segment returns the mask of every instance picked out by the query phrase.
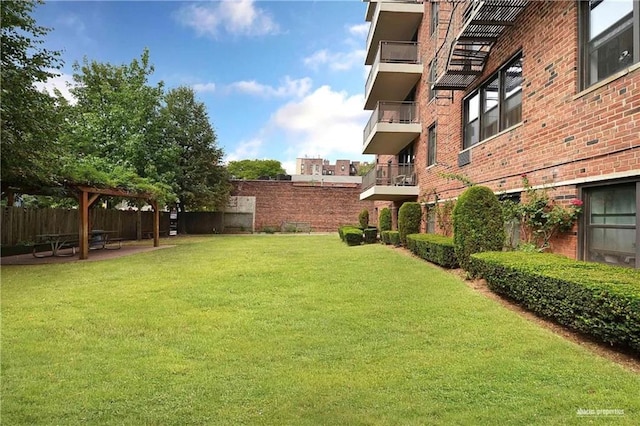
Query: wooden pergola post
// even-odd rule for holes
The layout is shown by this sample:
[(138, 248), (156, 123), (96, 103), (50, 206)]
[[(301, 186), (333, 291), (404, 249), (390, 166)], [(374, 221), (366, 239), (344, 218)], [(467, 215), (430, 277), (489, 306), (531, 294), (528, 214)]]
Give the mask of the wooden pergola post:
[(154, 238), (154, 247), (159, 247), (159, 219), (160, 215), (157, 200), (149, 198), (149, 194), (143, 193), (133, 193), (123, 190), (115, 188), (96, 188), (84, 186), (75, 186), (80, 206), (79, 242), (80, 254), (80, 260), (88, 259), (89, 247), (89, 207), (102, 195), (130, 198), (147, 199), (154, 209), (154, 222), (153, 226)]
[(150, 202), (154, 211), (153, 221), (154, 247), (159, 247), (159, 224), (160, 214), (157, 201), (153, 200), (150, 200)]
[(96, 193), (90, 195), (88, 188), (79, 188), (81, 192), (79, 199), (80, 216), (79, 239), (80, 259), (83, 260), (88, 258), (89, 248), (89, 207), (99, 198), (100, 194)]

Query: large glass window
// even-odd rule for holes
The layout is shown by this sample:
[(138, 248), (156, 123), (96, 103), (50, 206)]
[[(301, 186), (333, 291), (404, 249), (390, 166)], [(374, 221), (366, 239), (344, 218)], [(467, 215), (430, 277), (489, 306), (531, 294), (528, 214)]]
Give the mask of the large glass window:
[(583, 86), (585, 87), (598, 82), (640, 60), (640, 48), (639, 44), (640, 34), (640, 8), (638, 0), (591, 0), (581, 2), (580, 16), (581, 20)]
[(506, 68), (503, 74), (504, 98), (504, 105), (502, 119), (504, 128), (510, 127), (522, 121), (521, 107), (522, 103), (522, 59), (518, 58)]
[(427, 213), (427, 227), (426, 232), (428, 233), (432, 233), (432, 234), (436, 232), (436, 206), (431, 204), (428, 208)]
[(427, 160), (427, 166), (435, 165), (436, 161), (436, 126), (435, 124), (428, 129), (428, 137)]
[(586, 207), (585, 211), (586, 231), (584, 244), (585, 259), (587, 260), (632, 267), (638, 267), (638, 240), (637, 236), (638, 218), (637, 214), (640, 183), (632, 183), (585, 189)]
[(439, 5), (438, 1), (432, 1), (431, 4), (431, 15), (430, 30), (430, 34), (433, 35), (436, 31), (438, 27), (439, 11)]
[(480, 94), (476, 93), (465, 101), (465, 117), (464, 140), (464, 148), (467, 148), (479, 142), (480, 140), (479, 134), (480, 100)]
[(469, 148), (482, 140), (490, 137), (522, 121), (522, 58), (519, 56), (490, 77), (488, 81), (466, 98), (464, 102), (464, 149)]
[(429, 69), (428, 94), (428, 98), (429, 100), (433, 100), (435, 98), (436, 94), (436, 90), (433, 89), (433, 84), (435, 83), (436, 79), (437, 65), (436, 58), (435, 58), (430, 62)]

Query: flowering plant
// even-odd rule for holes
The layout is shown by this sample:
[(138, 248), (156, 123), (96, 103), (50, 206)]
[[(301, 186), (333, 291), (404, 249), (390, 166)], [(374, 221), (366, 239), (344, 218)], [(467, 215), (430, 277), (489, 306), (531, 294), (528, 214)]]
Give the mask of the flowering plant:
[(562, 206), (548, 196), (547, 188), (539, 189), (532, 188), (526, 175), (522, 175), (522, 181), (527, 196), (516, 206), (514, 216), (520, 221), (524, 242), (528, 245), (534, 245), (538, 251), (543, 251), (549, 248), (551, 240), (556, 234), (571, 231), (582, 210), (583, 202), (578, 199), (572, 199), (568, 207)]

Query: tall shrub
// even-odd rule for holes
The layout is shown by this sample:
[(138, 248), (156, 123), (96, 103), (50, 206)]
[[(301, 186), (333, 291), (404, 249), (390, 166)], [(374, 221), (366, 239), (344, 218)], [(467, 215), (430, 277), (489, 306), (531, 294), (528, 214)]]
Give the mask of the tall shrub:
[(471, 186), (458, 199), (453, 211), (454, 241), (456, 256), (462, 268), (468, 269), (470, 254), (488, 251), (502, 251), (505, 235), (501, 205), (497, 197), (487, 186)]
[(379, 220), (379, 224), (380, 230), (381, 232), (386, 231), (390, 231), (392, 228), (392, 219), (391, 212), (389, 208), (385, 207), (380, 211)]
[(368, 227), (369, 221), (369, 213), (367, 209), (365, 209), (360, 212), (359, 216), (359, 220), (360, 228), (364, 229)]
[(401, 243), (406, 246), (406, 236), (410, 234), (415, 234), (420, 232), (420, 226), (422, 215), (422, 210), (420, 204), (416, 202), (405, 202), (400, 208), (398, 214), (398, 228)]

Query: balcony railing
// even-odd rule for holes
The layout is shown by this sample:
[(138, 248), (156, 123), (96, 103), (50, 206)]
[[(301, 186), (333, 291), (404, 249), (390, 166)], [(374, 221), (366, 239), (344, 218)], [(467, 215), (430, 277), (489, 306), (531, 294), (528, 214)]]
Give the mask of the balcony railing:
[(399, 164), (379, 164), (363, 177), (362, 184), (362, 190), (364, 191), (374, 186), (417, 186), (417, 181), (415, 173), (415, 168), (413, 163), (401, 163)]
[(419, 4), (423, 3), (423, 0), (383, 0), (381, 1), (370, 1), (368, 7), (366, 14), (365, 21), (372, 22), (369, 29), (369, 31), (367, 35), (366, 46), (370, 46), (376, 26), (373, 21), (373, 16), (374, 18), (377, 8), (379, 8), (381, 3), (398, 3)]
[[(456, 28), (460, 25), (460, 32), (456, 34), (448, 30), (445, 42), (449, 47), (449, 54), (445, 61), (440, 59), (436, 63), (445, 65), (444, 70), (438, 70), (438, 77), (433, 87), (434, 89), (455, 90), (464, 90), (482, 74), (492, 47), (506, 28), (513, 26), (520, 13), (528, 6), (530, 0), (471, 0), (460, 14), (462, 21), (459, 25), (456, 18), (450, 23), (449, 28)], [(455, 9), (461, 3), (455, 3), (452, 13), (452, 17), (456, 17)]]
[(416, 102), (400, 102), (384, 101), (378, 103), (376, 108), (373, 112), (363, 132), (363, 144), (365, 144), (369, 136), (377, 123), (397, 123), (402, 124), (419, 123), (420, 119), (418, 105)]
[(419, 64), (421, 63), (419, 43), (415, 42), (387, 41), (380, 41), (377, 54), (368, 76), (365, 86), (368, 90), (377, 70), (377, 65), (381, 63), (402, 64)]

